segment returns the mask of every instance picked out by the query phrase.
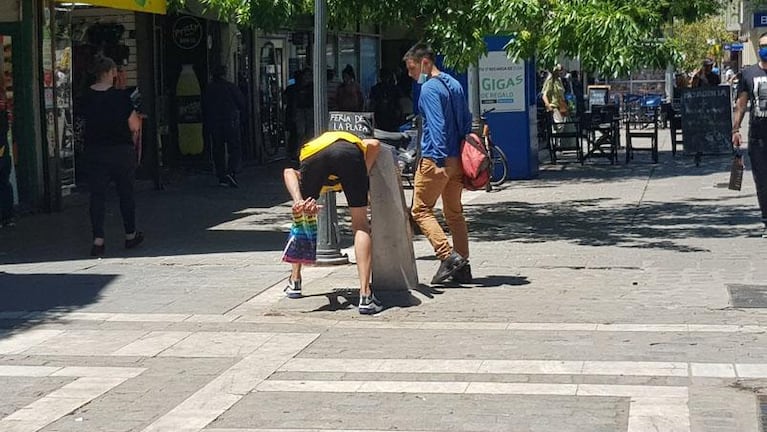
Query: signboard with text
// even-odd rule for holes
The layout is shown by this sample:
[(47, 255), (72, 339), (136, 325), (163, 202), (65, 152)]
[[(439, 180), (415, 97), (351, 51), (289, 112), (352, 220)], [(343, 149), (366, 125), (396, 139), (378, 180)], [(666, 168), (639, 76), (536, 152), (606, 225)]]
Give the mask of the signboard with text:
[(371, 112), (357, 112), (329, 111), (329, 131), (338, 131), (349, 132), (361, 138), (366, 138), (372, 135), (370, 127), (374, 126), (374, 114)]
[(95, 6), (100, 6), (124, 10), (129, 10), (148, 13), (161, 14), (166, 14), (167, 10), (166, 0), (84, 0), (85, 3)]
[(755, 12), (753, 15), (754, 20), (753, 23), (753, 27), (756, 28), (763, 27), (767, 27), (767, 12)]
[(504, 51), (492, 51), (479, 60), (480, 102), (482, 112), (493, 109), (497, 112), (526, 112), (525, 101), (525, 67), (524, 62), (511, 62)]

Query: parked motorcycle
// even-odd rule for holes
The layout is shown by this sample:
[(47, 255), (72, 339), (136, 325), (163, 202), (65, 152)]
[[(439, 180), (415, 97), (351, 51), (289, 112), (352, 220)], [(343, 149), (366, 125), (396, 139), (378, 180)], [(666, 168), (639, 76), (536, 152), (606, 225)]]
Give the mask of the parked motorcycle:
[(365, 126), (369, 132), (372, 128), (372, 133), (367, 134), (377, 139), (383, 144), (392, 147), (397, 165), (399, 169), (402, 180), (407, 183), (407, 186), (412, 188), (418, 154), (418, 135), (415, 116), (410, 116), (407, 123), (403, 124), (400, 128), (400, 132), (391, 132), (373, 128), (369, 123), (365, 122)]

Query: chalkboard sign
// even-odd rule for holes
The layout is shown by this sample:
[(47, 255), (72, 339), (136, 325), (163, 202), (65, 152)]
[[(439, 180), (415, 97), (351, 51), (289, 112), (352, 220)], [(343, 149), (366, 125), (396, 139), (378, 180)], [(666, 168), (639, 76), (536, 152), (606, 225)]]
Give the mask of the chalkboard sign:
[(373, 135), (374, 119), (374, 114), (371, 112), (353, 112), (331, 111), (329, 114), (329, 131), (342, 131), (349, 132), (361, 138), (368, 138)]
[(684, 90), (681, 95), (682, 123), (684, 150), (686, 154), (727, 154), (731, 153), (732, 112), (730, 90), (730, 86), (718, 86), (689, 89)]
[(610, 86), (588, 86), (588, 95), (589, 107), (601, 105), (607, 105), (609, 100), (609, 94)]

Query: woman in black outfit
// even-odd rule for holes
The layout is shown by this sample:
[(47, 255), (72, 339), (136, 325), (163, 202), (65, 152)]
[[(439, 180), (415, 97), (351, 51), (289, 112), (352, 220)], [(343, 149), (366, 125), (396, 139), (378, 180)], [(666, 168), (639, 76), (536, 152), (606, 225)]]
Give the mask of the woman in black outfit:
[(140, 130), (141, 121), (126, 91), (112, 88), (117, 69), (114, 61), (107, 57), (97, 56), (93, 65), (93, 72), (98, 80), (86, 92), (83, 98), (83, 114), (85, 121), (85, 149), (84, 153), (90, 190), (90, 213), (93, 236), (91, 256), (101, 256), (105, 253), (104, 228), (106, 192), (110, 182), (115, 182), (120, 201), (120, 207), (126, 235), (125, 240), (125, 248), (132, 248), (143, 242), (143, 233), (136, 231), (134, 191), (134, 181), (137, 158), (134, 142)]

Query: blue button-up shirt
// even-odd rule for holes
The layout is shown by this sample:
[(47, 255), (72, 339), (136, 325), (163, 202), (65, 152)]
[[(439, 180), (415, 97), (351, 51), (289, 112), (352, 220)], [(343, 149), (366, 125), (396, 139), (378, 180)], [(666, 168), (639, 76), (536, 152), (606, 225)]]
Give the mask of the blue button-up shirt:
[(418, 103), (419, 112), (423, 114), (423, 134), (421, 144), (422, 156), (434, 160), (441, 165), (447, 157), (458, 157), (460, 153), (460, 143), (464, 136), (471, 131), (471, 116), (462, 86), (457, 80), (445, 73), (441, 73), (423, 84)]

